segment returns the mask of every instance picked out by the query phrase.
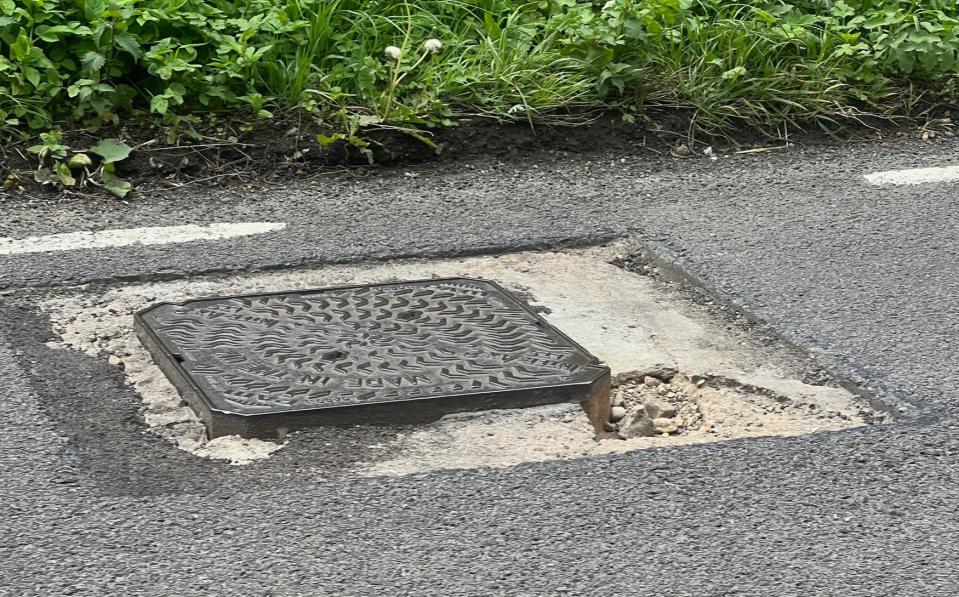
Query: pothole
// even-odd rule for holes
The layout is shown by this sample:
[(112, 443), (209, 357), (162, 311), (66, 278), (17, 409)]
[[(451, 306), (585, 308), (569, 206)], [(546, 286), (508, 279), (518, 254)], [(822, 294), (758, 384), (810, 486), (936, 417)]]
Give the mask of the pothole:
[(611, 398), (612, 408), (610, 422), (619, 438), (626, 440), (645, 437), (662, 437), (698, 435), (723, 439), (761, 435), (792, 435), (842, 429), (854, 424), (864, 424), (873, 413), (859, 404), (846, 400), (841, 392), (789, 395), (741, 383), (728, 378), (697, 375), (691, 376), (671, 371), (650, 374), (626, 374), (619, 377)]
[(255, 465), (280, 450), (297, 451), (297, 434), (289, 434), (283, 443), (227, 436), (208, 441), (202, 423), (155, 364), (133, 333), (133, 314), (160, 301), (179, 302), (208, 297), (276, 292), (415, 279), (462, 277), (490, 279), (527, 298), (547, 320), (610, 367), (617, 382), (612, 394), (614, 413), (608, 429), (626, 438), (597, 441), (588, 417), (579, 406), (566, 404), (454, 414), (410, 429), (398, 429), (370, 453), (383, 453), (377, 460), (351, 464), (353, 475), (402, 474), (433, 469), (515, 465), (519, 463), (769, 435), (787, 436), (835, 430), (887, 421), (886, 415), (836, 384), (814, 385), (802, 382), (819, 365), (807, 357), (735, 329), (661, 283), (608, 264), (624, 250), (616, 246), (589, 250), (333, 267), (213, 278), (144, 283), (50, 298), (41, 304), (57, 335), (48, 347), (79, 351), (122, 370), (127, 382), (140, 398), (144, 425), (177, 448), (201, 457)]
[(618, 438), (596, 442), (589, 422), (580, 409), (570, 405), (560, 405), (515, 411), (495, 411), (451, 416), (411, 433), (398, 436), (390, 447), (391, 457), (380, 462), (362, 464), (361, 472), (368, 475), (403, 474), (450, 468), (501, 467), (527, 462), (572, 458), (662, 447), (698, 444), (742, 438), (773, 436), (794, 436), (839, 430), (874, 423), (868, 419), (876, 413), (849, 399), (844, 390), (832, 389), (817, 391), (781, 393), (715, 376), (689, 375), (669, 369), (623, 373), (615, 380), (611, 396), (613, 410), (609, 428)]

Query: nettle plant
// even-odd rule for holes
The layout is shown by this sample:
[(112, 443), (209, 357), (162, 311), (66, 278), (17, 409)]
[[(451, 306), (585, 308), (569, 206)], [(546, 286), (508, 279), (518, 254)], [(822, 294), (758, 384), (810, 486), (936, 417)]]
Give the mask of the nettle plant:
[(267, 102), (253, 86), (256, 65), (273, 49), (264, 39), (281, 39), (304, 25), (286, 18), (283, 6), (270, 0), (248, 0), (236, 3), (193, 0), (0, 0), (0, 48), (9, 47), (0, 57), (0, 116), (7, 125), (20, 125), (34, 131), (49, 128), (66, 117), (90, 127), (118, 123), (118, 114), (139, 109), (165, 116), (186, 102), (210, 110), (232, 105), (247, 106), (262, 116), (270, 116), (262, 107)]
[(36, 180), (42, 184), (68, 186), (98, 184), (120, 197), (129, 192), (129, 184), (117, 178), (113, 166), (130, 152), (115, 151), (124, 144), (112, 140), (71, 155), (56, 127), (67, 121), (90, 131), (122, 124), (121, 117), (150, 115), (170, 126), (180, 123), (177, 107), (185, 113), (242, 106), (263, 118), (272, 115), (265, 107), (271, 100), (255, 90), (253, 69), (273, 47), (262, 39), (279, 38), (302, 25), (292, 23), (272, 0), (248, 0), (236, 3), (199, 0), (0, 0), (0, 130), (39, 142), (28, 148), (37, 158)]
[(49, 128), (57, 118), (69, 117), (94, 125), (117, 123), (116, 108), (128, 107), (137, 92), (132, 86), (112, 83), (141, 55), (140, 43), (126, 30), (131, 9), (108, 5), (102, 0), (85, 0), (83, 4), (53, 0), (0, 0), (0, 37), (10, 48), (9, 56), (0, 56), (0, 72), (8, 97), (0, 113), (7, 124), (21, 124), (32, 130)]

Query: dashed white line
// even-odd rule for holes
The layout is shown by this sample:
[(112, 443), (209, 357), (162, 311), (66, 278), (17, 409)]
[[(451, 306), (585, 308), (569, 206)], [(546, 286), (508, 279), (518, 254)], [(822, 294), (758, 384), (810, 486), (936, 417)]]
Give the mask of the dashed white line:
[(284, 229), (288, 224), (280, 222), (244, 222), (240, 223), (215, 223), (204, 226), (190, 225), (112, 229), (97, 231), (83, 231), (30, 237), (19, 239), (0, 237), (0, 255), (6, 255), (130, 246), (135, 245), (152, 245), (180, 243), (202, 240), (216, 240), (267, 233)]
[(936, 167), (883, 171), (865, 175), (865, 180), (874, 185), (916, 185), (920, 184), (955, 181), (959, 179), (959, 166), (951, 166), (949, 167)]

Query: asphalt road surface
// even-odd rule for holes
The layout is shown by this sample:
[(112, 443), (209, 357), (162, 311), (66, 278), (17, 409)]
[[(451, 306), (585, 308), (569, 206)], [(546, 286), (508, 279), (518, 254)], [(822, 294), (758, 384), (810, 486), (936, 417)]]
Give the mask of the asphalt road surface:
[[(598, 154), (531, 152), (503, 161), (486, 159), (321, 177), (292, 187), (202, 193), (188, 188), (123, 204), (102, 202), (8, 201), (1, 206), (0, 237), (18, 240), (77, 231), (248, 222), (286, 223), (285, 227), (264, 233), (179, 243), (31, 252), (28, 242), (0, 257), (0, 302), (20, 304), (65, 283), (119, 284), (126, 280), (182, 277), (208, 272), (329, 263), (413, 255), (445, 255), (593, 243), (624, 236), (637, 237), (662, 259), (772, 327), (907, 415), (900, 423), (792, 438), (751, 439), (489, 470), (450, 471), (400, 477), (320, 482), (251, 490), (142, 492), (97, 481), (123, 472), (90, 458), (45, 402), (37, 372), (49, 367), (21, 348), (28, 325), (7, 319), (0, 342), (0, 594), (5, 595), (764, 595), (954, 595), (959, 593), (959, 430), (955, 418), (959, 397), (959, 182), (940, 174), (908, 185), (865, 175), (892, 170), (957, 166), (959, 141), (900, 139), (680, 160), (642, 150)], [(81, 386), (111, 381), (79, 374), (65, 358), (55, 373)]]

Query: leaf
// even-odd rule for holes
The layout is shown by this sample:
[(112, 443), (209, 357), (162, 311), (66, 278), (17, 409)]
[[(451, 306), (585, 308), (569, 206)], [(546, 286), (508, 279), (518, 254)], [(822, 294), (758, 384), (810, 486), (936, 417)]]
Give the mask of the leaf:
[(93, 72), (97, 72), (102, 69), (106, 62), (106, 58), (98, 52), (92, 51), (88, 51), (82, 56), (81, 61), (84, 67)]
[(759, 20), (767, 24), (772, 24), (776, 23), (777, 19), (770, 13), (766, 11), (759, 8), (752, 8), (753, 15)]
[[(59, 41), (61, 37), (72, 35), (80, 37), (89, 37), (93, 32), (87, 27), (75, 22), (66, 25), (47, 26), (45, 25), (38, 26), (34, 31), (36, 36), (45, 41), (53, 43)], [(4, 19), (0, 17), (0, 25)]]
[[(59, 40), (59, 36), (56, 32), (52, 32), (51, 27), (44, 25), (35, 28), (34, 33), (40, 39), (47, 42), (54, 43)], [(1, 23), (3, 19), (0, 19)]]
[(169, 102), (166, 97), (161, 95), (157, 95), (152, 98), (150, 107), (151, 111), (161, 114), (166, 114), (168, 107)]
[(331, 136), (327, 136), (319, 132), (316, 137), (319, 144), (323, 146), (327, 146), (331, 145), (337, 141), (346, 139), (345, 135), (341, 133), (335, 133)]
[(728, 70), (721, 74), (721, 79), (726, 80), (735, 79), (748, 73), (745, 67), (740, 66), (732, 69)]
[(34, 174), (34, 180), (39, 183), (43, 185), (48, 184), (55, 182), (55, 176), (52, 170), (49, 168), (44, 167), (37, 170)]
[(117, 35), (114, 40), (115, 44), (121, 49), (135, 58), (139, 59), (142, 55), (141, 46), (134, 36), (128, 33), (122, 33), (124, 34)]
[(110, 167), (104, 167), (101, 171), (100, 180), (104, 187), (112, 194), (122, 199), (129, 193), (132, 188), (132, 184), (128, 181), (120, 178), (116, 176)]
[(375, 115), (360, 115), (357, 119), (357, 124), (361, 127), (363, 127), (382, 123), (382, 117)]
[(12, 15), (16, 9), (16, 5), (13, 0), (0, 0), (0, 9), (4, 14), (8, 16)]
[(106, 10), (106, 2), (103, 0), (84, 0), (84, 14), (87, 21), (91, 22), (99, 19)]
[(15, 41), (11, 45), (10, 43), (11, 54), (15, 62), (25, 62), (28, 55), (32, 47), (29, 36), (27, 34), (26, 29), (21, 28)]
[(74, 186), (77, 180), (73, 177), (69, 167), (65, 163), (57, 161), (56, 166), (56, 174), (61, 184), (65, 186)]
[(502, 29), (489, 11), (484, 14), (484, 23), (487, 33), (492, 39), (497, 40), (502, 36)]
[(70, 168), (74, 168), (77, 169), (92, 166), (92, 161), (89, 156), (83, 153), (74, 154), (68, 161), (66, 165)]
[(173, 98), (176, 104), (183, 104), (183, 98), (187, 91), (185, 86), (178, 82), (174, 82), (169, 85), (165, 91), (164, 96)]
[(111, 164), (127, 158), (131, 152), (131, 148), (124, 143), (116, 139), (104, 139), (97, 145), (89, 149), (89, 151), (101, 157), (102, 164)]
[(22, 69), (24, 75), (28, 81), (32, 84), (34, 88), (39, 87), (41, 82), (41, 76), (40, 72), (36, 69), (32, 67), (26, 67), (25, 65)]

